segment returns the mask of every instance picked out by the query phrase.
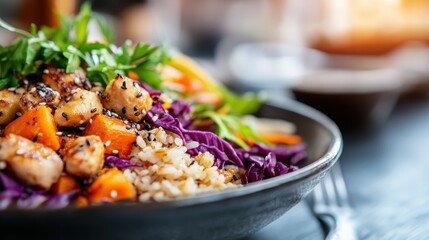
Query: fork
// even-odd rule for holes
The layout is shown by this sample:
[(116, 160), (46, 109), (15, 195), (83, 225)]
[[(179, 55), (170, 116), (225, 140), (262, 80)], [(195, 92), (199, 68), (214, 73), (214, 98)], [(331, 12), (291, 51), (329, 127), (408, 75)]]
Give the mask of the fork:
[(324, 179), (314, 190), (312, 195), (313, 211), (316, 216), (324, 225), (325, 234), (327, 231), (326, 240), (357, 240), (358, 238), (354, 228), (353, 216), (353, 212), (350, 206), (344, 181), (339, 163), (338, 161), (333, 167), (331, 171), (327, 173)]

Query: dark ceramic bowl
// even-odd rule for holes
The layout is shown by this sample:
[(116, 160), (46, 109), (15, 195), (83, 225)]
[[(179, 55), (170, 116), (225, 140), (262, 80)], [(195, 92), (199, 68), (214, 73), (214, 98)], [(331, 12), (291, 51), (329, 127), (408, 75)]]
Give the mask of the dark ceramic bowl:
[(338, 158), (342, 148), (342, 139), (339, 131), (335, 124), (322, 114), (304, 105), (292, 101), (287, 103), (277, 104), (265, 104), (257, 115), (265, 117), (285, 119), (296, 124), (298, 131), (305, 141), (308, 147), (309, 158), (298, 171), (256, 183), (249, 184), (238, 189), (167, 202), (146, 204), (140, 203), (123, 203), (101, 206), (94, 206), (83, 208), (70, 207), (57, 210), (42, 209), (28, 210), (5, 210), (0, 212), (0, 233), (1, 239), (28, 239), (36, 237), (38, 239), (188, 239), (236, 239), (253, 233), (277, 219), (306, 196), (321, 179)]

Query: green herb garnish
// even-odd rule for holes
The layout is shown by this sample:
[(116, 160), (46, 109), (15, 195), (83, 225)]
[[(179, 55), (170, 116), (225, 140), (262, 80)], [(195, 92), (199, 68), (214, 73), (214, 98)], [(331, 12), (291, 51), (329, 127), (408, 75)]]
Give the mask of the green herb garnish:
[[(99, 16), (94, 16), (88, 3), (84, 3), (81, 8), (79, 14), (74, 18), (60, 13), (60, 20), (61, 24), (59, 28), (42, 27), (40, 31), (32, 24), (31, 33), (13, 27), (0, 19), (0, 27), (22, 36), (8, 46), (0, 46), (0, 89), (7, 87), (16, 87), (18, 83), (17, 78), (33, 75), (40, 77), (42, 73), (41, 66), (50, 65), (65, 69), (67, 73), (82, 69), (86, 71), (87, 76), (91, 82), (99, 82), (105, 85), (119, 73), (128, 76), (132, 72), (136, 74), (154, 89), (161, 89), (162, 80), (157, 67), (166, 63), (168, 57), (163, 47), (139, 43), (134, 47), (130, 41), (126, 41), (121, 47), (117, 47), (112, 44), (114, 37), (113, 31), (103, 18)], [(93, 19), (96, 23), (106, 42), (100, 42), (88, 43), (88, 25)]]

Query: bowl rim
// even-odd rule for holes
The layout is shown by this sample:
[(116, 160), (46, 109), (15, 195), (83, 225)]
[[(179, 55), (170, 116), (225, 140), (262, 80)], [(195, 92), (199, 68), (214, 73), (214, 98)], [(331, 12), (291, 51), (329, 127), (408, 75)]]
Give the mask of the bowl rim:
[(297, 101), (291, 99), (286, 102), (280, 102), (271, 100), (263, 104), (282, 109), (293, 112), (297, 114), (313, 120), (317, 122), (327, 129), (333, 136), (333, 140), (328, 147), (325, 153), (315, 161), (293, 172), (283, 175), (248, 184), (244, 186), (233, 189), (215, 192), (168, 201), (162, 202), (141, 203), (139, 202), (118, 202), (114, 204), (96, 205), (88, 206), (84, 207), (68, 206), (64, 208), (52, 209), (48, 208), (20, 209), (14, 208), (1, 210), (0, 213), (16, 213), (20, 212), (43, 213), (76, 212), (80, 212), (104, 210), (123, 210), (126, 208), (132, 208), (141, 211), (152, 211), (174, 209), (207, 204), (219, 202), (241, 197), (263, 191), (271, 189), (303, 179), (320, 171), (319, 169), (326, 165), (330, 167), (335, 163), (341, 154), (343, 146), (342, 136), (339, 129), (335, 123), (324, 114), (315, 109)]

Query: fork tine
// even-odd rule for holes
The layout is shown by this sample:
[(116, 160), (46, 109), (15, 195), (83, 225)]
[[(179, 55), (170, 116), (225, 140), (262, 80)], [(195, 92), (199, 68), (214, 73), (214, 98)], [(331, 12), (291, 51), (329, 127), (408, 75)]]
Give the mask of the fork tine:
[(325, 177), (324, 180), (321, 185), (326, 195), (327, 201), (327, 205), (338, 205), (337, 197), (335, 192), (336, 192), (334, 183), (333, 182), (333, 178), (331, 172), (328, 172)]
[(342, 175), (342, 174), (339, 162), (337, 162), (333, 167), (331, 171), (332, 171), (333, 182), (334, 182), (336, 188), (336, 192), (338, 197), (338, 202), (339, 202), (341, 206), (348, 207), (349, 207), (349, 203), (347, 191), (343, 176)]
[(321, 184), (323, 183), (319, 183), (314, 189), (313, 192), (313, 196), (312, 194), (314, 202), (315, 203), (321, 203), (325, 204), (324, 196)]

